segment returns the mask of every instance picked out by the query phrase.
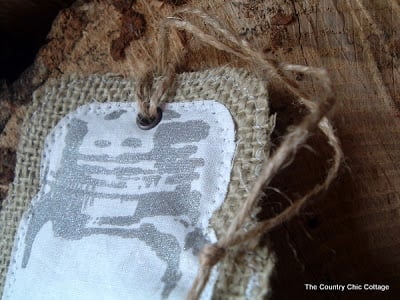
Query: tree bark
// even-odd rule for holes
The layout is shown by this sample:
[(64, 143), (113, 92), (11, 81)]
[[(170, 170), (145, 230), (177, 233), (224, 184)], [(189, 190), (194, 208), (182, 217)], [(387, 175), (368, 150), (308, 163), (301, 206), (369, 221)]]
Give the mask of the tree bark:
[[(203, 8), (267, 56), (286, 62), (326, 68), (332, 80), (337, 102), (335, 113), (332, 117), (345, 154), (345, 161), (338, 179), (332, 187), (296, 218), (263, 238), (277, 256), (276, 270), (272, 283), (273, 299), (288, 299), (301, 298), (324, 299), (331, 296), (337, 299), (356, 299), (376, 292), (358, 292), (334, 293), (306, 291), (304, 284), (337, 283), (367, 283), (390, 284), (390, 291), (379, 294), (392, 300), (400, 295), (400, 239), (398, 233), (400, 229), (400, 92), (399, 88), (400, 32), (400, 1), (289, 0), (253, 1), (196, 0), (188, 1), (130, 1), (128, 7), (120, 1), (79, 1), (58, 15), (48, 36), (48, 43), (42, 47), (29, 73), (24, 75), (25, 84), (13, 86), (8, 100), (13, 103), (27, 103), (33, 90), (50, 78), (56, 78), (64, 74), (116, 73), (136, 77), (148, 66), (155, 63), (154, 54), (159, 21), (179, 8), (180, 2)], [(315, 152), (304, 149), (300, 150), (294, 163), (271, 184), (294, 200), (316, 182), (320, 181), (329, 165), (321, 162), (331, 154), (318, 132), (309, 142)], [(243, 67), (243, 63), (227, 54), (205, 46), (187, 34), (175, 35), (171, 39), (174, 46), (188, 49), (181, 71), (191, 71), (227, 64)], [(292, 98), (271, 86), (271, 111), (277, 114), (278, 122), (273, 141), (279, 144), (279, 137), (284, 134), (286, 126), (295, 123), (296, 107), (291, 106)], [(267, 190), (267, 196), (263, 200), (263, 212), (259, 217), (267, 217), (279, 211), (287, 202), (282, 196)], [(315, 82), (300, 73), (295, 78), (299, 84), (313, 89)]]

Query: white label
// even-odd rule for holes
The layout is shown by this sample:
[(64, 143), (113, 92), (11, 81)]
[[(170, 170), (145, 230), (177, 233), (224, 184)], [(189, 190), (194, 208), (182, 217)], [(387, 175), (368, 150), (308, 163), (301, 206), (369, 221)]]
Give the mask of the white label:
[[(198, 267), (197, 253), (204, 244), (216, 241), (215, 234), (209, 227), (209, 221), (214, 211), (219, 208), (226, 196), (235, 148), (234, 124), (229, 112), (223, 105), (213, 101), (195, 101), (197, 102), (167, 104), (164, 109), (162, 121), (155, 128), (145, 131), (138, 128), (135, 122), (137, 111), (134, 103), (93, 103), (82, 107), (65, 117), (47, 138), (47, 144), (42, 162), (41, 188), (21, 223), (7, 280), (3, 299), (168, 299), (181, 299), (185, 297), (195, 277)], [(206, 288), (205, 297), (210, 297), (215, 277)]]

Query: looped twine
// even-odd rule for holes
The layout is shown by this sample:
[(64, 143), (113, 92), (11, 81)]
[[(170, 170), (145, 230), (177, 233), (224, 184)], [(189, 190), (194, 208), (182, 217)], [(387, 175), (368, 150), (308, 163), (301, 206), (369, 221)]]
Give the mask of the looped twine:
[(157, 70), (151, 70), (147, 72), (140, 78), (139, 78), (136, 90), (137, 101), (138, 103), (139, 112), (143, 117), (147, 118), (151, 118), (156, 116), (157, 112), (157, 108), (161, 105), (164, 96), (169, 94), (175, 85), (174, 86), (174, 81), (176, 76), (175, 67), (171, 64), (169, 64), (166, 69), (161, 72)]
[[(248, 42), (239, 38), (221, 25), (218, 20), (199, 9), (187, 8), (177, 11), (173, 16), (161, 21), (156, 70), (147, 73), (140, 81), (137, 89), (140, 112), (151, 116), (155, 114), (165, 95), (173, 89), (177, 59), (171, 63), (168, 33), (168, 29), (172, 28), (188, 32), (204, 43), (242, 59), (259, 78), (274, 80), (279, 82), (298, 99), (299, 103), (303, 104), (309, 109), (310, 113), (304, 117), (303, 121), (284, 136), (280, 146), (262, 166), (262, 170), (237, 214), (229, 226), (226, 232), (216, 244), (206, 245), (200, 253), (199, 261), (200, 267), (187, 299), (192, 300), (198, 300), (209, 278), (212, 267), (224, 258), (227, 249), (257, 237), (280, 225), (293, 217), (309, 202), (310, 198), (327, 189), (337, 175), (343, 156), (339, 141), (335, 134), (332, 126), (327, 117), (335, 102), (329, 78), (325, 69), (281, 63), (274, 60), (265, 58), (264, 54), (250, 47)], [(324, 181), (316, 186), (273, 218), (255, 223), (251, 222), (251, 214), (258, 201), (263, 188), (270, 183), (273, 177), (286, 166), (296, 153), (298, 148), (305, 143), (309, 135), (318, 128), (322, 131), (333, 150), (333, 159)], [(323, 90), (317, 99), (313, 101), (307, 94), (299, 89), (296, 83), (287, 76), (287, 72), (299, 72), (313, 76), (319, 83)], [(187, 20), (181, 19), (184, 14), (192, 15), (201, 19), (205, 25), (211, 27), (216, 34), (221, 36), (226, 40), (222, 43), (221, 38), (207, 33)]]

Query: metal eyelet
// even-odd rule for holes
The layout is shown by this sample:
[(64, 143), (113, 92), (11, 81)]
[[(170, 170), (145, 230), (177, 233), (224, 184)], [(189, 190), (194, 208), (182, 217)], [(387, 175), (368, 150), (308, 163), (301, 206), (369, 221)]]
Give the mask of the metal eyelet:
[(145, 117), (140, 114), (141, 113), (138, 114), (136, 119), (136, 123), (139, 128), (143, 130), (149, 130), (153, 128), (158, 125), (162, 118), (162, 111), (160, 107), (158, 107), (156, 116), (152, 117)]

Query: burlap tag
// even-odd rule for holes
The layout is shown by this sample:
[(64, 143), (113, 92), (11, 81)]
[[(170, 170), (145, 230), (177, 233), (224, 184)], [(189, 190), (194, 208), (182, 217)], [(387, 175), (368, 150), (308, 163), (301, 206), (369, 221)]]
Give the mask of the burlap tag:
[[(31, 200), (39, 189), (41, 154), (44, 147), (44, 140), (52, 128), (66, 115), (81, 105), (95, 101), (102, 102), (124, 102), (135, 101), (135, 81), (111, 75), (93, 75), (88, 77), (71, 76), (51, 81), (35, 92), (33, 102), (24, 121), (17, 156), (16, 175), (8, 196), (0, 212), (0, 268), (0, 294), (2, 294), (15, 236), (19, 223)], [(218, 236), (222, 234), (238, 210), (240, 205), (247, 195), (252, 183), (257, 176), (259, 169), (269, 153), (269, 136), (274, 126), (274, 117), (269, 117), (268, 98), (264, 83), (243, 70), (228, 68), (219, 68), (201, 72), (180, 74), (176, 80), (177, 87), (175, 96), (168, 101), (178, 102), (209, 99), (218, 101), (228, 108), (235, 122), (236, 130), (237, 151), (233, 165), (227, 197), (220, 210), (214, 214), (211, 224)], [(273, 267), (273, 257), (266, 248), (242, 246), (239, 248), (231, 250), (219, 266), (220, 275), (214, 291), (214, 299), (262, 299), (267, 293), (269, 276)]]

